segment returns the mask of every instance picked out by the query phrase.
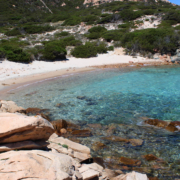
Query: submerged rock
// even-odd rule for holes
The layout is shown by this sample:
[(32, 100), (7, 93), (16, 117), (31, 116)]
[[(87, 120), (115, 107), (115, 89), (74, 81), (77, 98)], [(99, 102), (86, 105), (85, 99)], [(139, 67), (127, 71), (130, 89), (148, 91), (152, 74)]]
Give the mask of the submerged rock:
[(144, 123), (147, 124), (152, 125), (158, 127), (164, 128), (168, 126), (169, 122), (157, 119), (147, 119), (149, 120), (145, 120)]
[(97, 151), (106, 147), (108, 147), (106, 145), (100, 142), (96, 142), (92, 144), (91, 148), (95, 151)]
[(158, 159), (155, 155), (151, 154), (146, 154), (148, 155), (144, 155), (144, 158), (148, 161), (153, 161)]
[(90, 130), (76, 130), (72, 132), (72, 135), (78, 137), (88, 137), (92, 136), (92, 134)]
[(174, 122), (170, 122), (169, 124), (166, 128), (166, 130), (173, 132), (178, 131), (180, 131), (180, 121), (172, 121)]
[(132, 159), (124, 157), (121, 157), (120, 159), (120, 163), (125, 165), (134, 166), (140, 166), (141, 165), (141, 161), (140, 160)]
[(52, 121), (51, 123), (53, 126), (56, 134), (61, 135), (62, 131), (61, 133), (62, 130), (60, 129), (66, 129), (68, 125), (66, 121), (62, 119), (58, 119), (60, 120)]

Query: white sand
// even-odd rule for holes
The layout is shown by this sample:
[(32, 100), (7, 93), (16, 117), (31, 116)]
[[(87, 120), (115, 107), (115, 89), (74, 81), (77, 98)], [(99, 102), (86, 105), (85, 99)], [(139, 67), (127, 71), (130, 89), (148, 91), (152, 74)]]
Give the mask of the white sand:
[(93, 66), (103, 65), (116, 64), (134, 62), (138, 62), (145, 63), (151, 61), (156, 61), (158, 60), (146, 59), (141, 57), (135, 58), (125, 55), (119, 55), (117, 54), (122, 54), (122, 49), (118, 49), (113, 52), (108, 52), (110, 53), (98, 55), (98, 57), (90, 58), (84, 59), (86, 58), (76, 58), (72, 57), (65, 61), (46, 62), (42, 61), (33, 61), (33, 63), (29, 64), (16, 63), (5, 60), (0, 63), (0, 81), (6, 82), (4, 81), (11, 78), (25, 77), (23, 76), (25, 76), (42, 73), (55, 71), (64, 69), (77, 68), (81, 68)]

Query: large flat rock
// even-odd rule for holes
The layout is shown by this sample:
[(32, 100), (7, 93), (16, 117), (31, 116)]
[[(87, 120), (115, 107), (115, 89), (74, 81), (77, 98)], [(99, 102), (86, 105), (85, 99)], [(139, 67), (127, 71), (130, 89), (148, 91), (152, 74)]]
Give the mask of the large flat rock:
[(79, 144), (79, 143), (74, 142), (62, 137), (58, 137), (57, 135), (53, 134), (49, 139), (49, 141), (50, 143), (63, 144), (67, 145), (69, 148), (75, 151), (83, 153), (90, 155), (90, 148), (87, 147), (87, 146)]
[(33, 150), (29, 151), (11, 151), (4, 153), (0, 154), (0, 179), (5, 180), (31, 179), (52, 180), (68, 180), (72, 179), (71, 177), (75, 172), (73, 167), (74, 165), (73, 159), (67, 155), (49, 152), (38, 150)]
[(54, 130), (52, 124), (40, 116), (26, 116), (21, 114), (7, 113), (0, 113), (0, 125), (1, 123), (0, 130), (0, 143), (7, 143), (23, 141), (28, 140), (46, 140), (53, 134)]

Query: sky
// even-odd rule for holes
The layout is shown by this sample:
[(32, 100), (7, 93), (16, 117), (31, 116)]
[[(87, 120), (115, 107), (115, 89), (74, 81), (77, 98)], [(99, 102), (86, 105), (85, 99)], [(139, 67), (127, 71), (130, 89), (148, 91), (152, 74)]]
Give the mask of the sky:
[(180, 0), (169, 0), (170, 2), (176, 4), (180, 5)]

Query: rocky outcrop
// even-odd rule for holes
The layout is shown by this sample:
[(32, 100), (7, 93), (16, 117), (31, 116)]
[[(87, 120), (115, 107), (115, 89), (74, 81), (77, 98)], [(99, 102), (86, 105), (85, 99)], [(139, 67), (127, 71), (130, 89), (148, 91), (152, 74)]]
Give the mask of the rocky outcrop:
[(44, 119), (40, 116), (26, 116), (21, 114), (7, 113), (0, 113), (0, 125), (1, 123), (0, 130), (0, 143), (9, 143), (22, 141), (29, 140), (47, 140), (51, 135), (54, 131), (53, 127), (51, 124), (51, 123)]
[(24, 110), (24, 108), (17, 106), (17, 104), (16, 103), (12, 101), (8, 101), (0, 100), (0, 113), (6, 112), (13, 113), (17, 112), (18, 111)]
[(124, 174), (116, 177), (111, 180), (148, 180), (148, 178), (146, 174), (143, 174), (136, 172), (133, 171), (133, 172), (125, 174), (124, 176)]
[[(101, 1), (95, 0), (85, 0), (83, 4), (89, 4), (98, 5), (104, 3), (111, 2), (114, 0), (99, 0)], [(130, 0), (128, 1), (137, 2), (148, 2), (148, 0)], [(168, 0), (160, 0), (162, 1), (170, 3), (170, 1)], [(115, 1), (119, 1), (122, 2), (126, 0), (117, 0)], [(159, 0), (156, 0), (157, 3)]]
[(30, 151), (12, 151), (0, 154), (0, 160), (1, 158), (0, 164), (1, 168), (0, 172), (0, 179), (8, 180), (27, 179), (31, 179), (56, 180), (54, 179), (63, 180), (70, 180), (75, 173), (74, 165), (74, 160), (70, 157), (66, 155), (49, 152), (38, 150), (32, 150)]
[(59, 137), (55, 134), (54, 134), (49, 138), (48, 142), (51, 144), (47, 147), (53, 150), (54, 149), (60, 153), (68, 154), (70, 156), (74, 158), (76, 158), (80, 161), (86, 160), (87, 159), (91, 157), (90, 153), (90, 149), (86, 146), (79, 144), (69, 140), (62, 137)]

